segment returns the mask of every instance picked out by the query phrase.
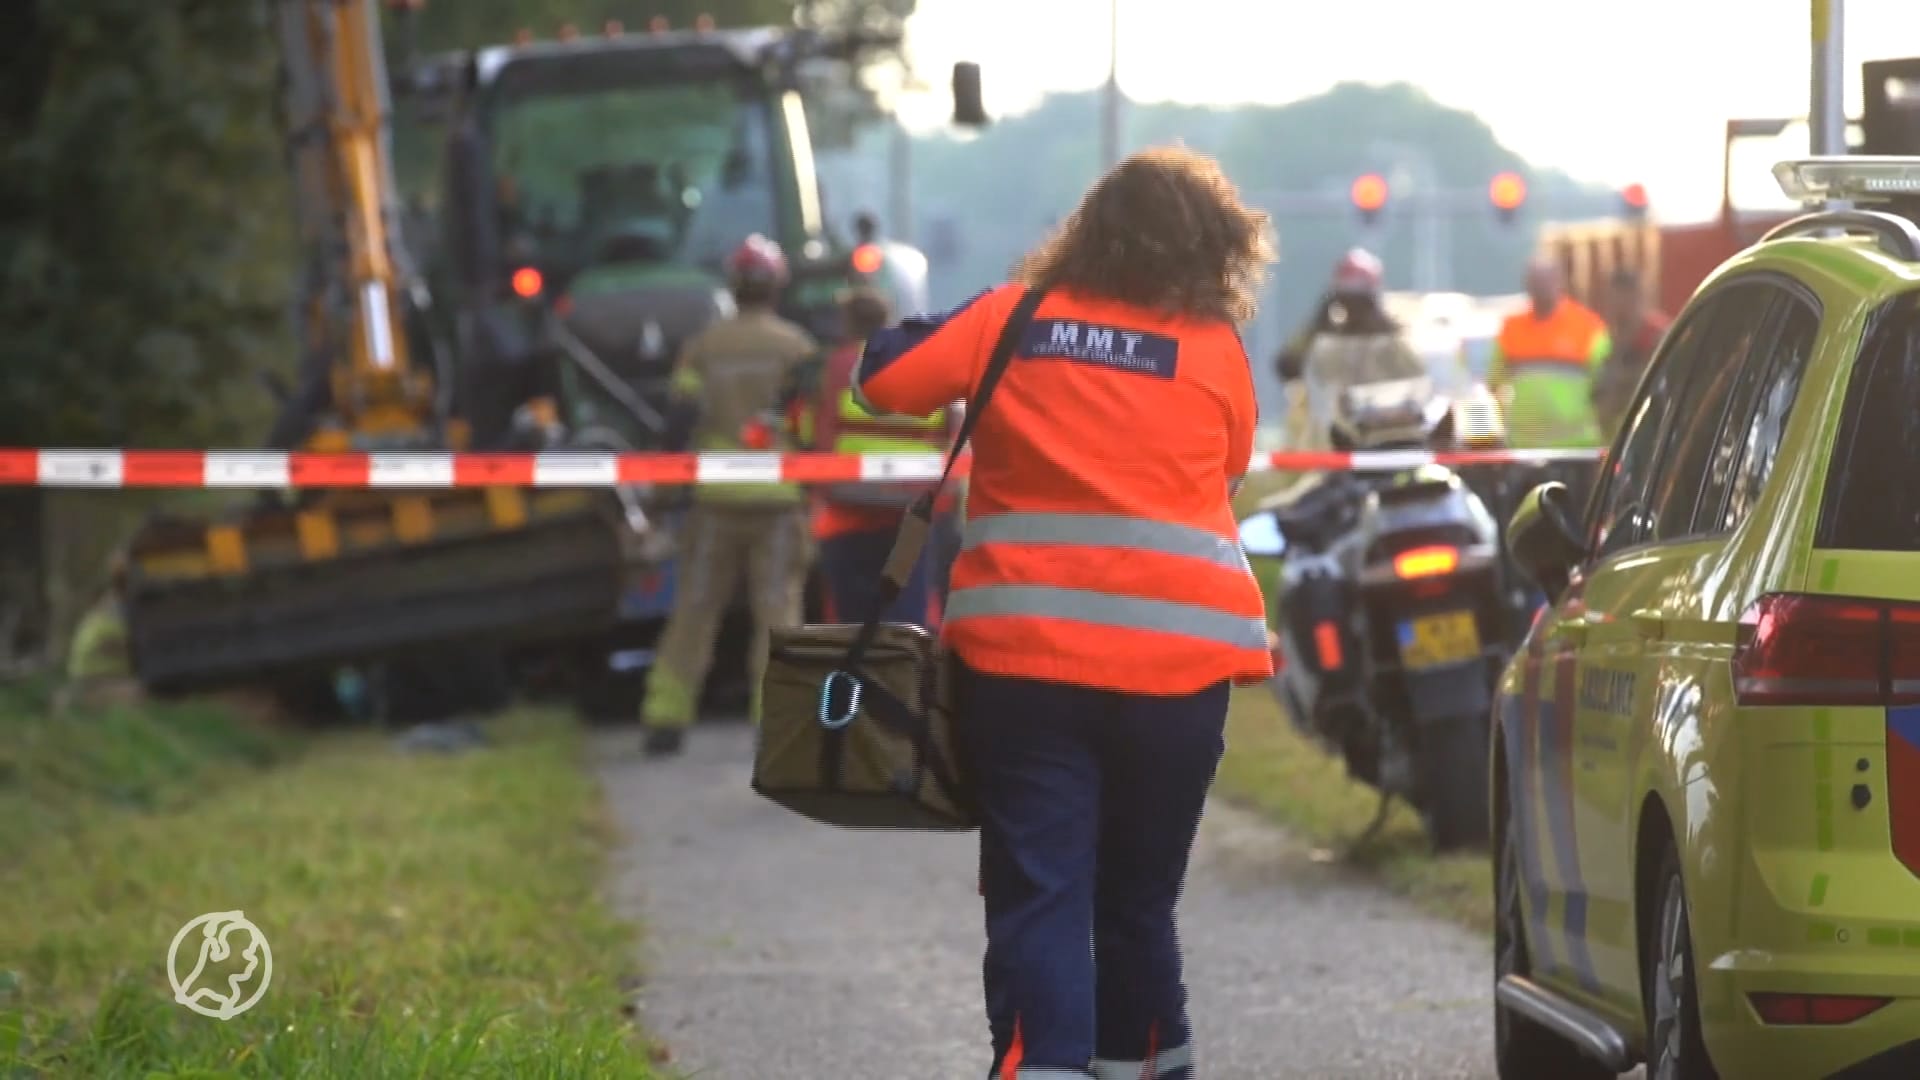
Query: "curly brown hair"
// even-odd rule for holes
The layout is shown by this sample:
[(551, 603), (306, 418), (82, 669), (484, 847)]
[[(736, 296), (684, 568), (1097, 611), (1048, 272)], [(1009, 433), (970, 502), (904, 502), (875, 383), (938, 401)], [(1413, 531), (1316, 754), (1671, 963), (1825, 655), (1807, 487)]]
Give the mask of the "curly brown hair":
[(1267, 265), (1275, 259), (1267, 213), (1246, 206), (1215, 160), (1181, 146), (1152, 148), (1132, 155), (1096, 182), (1058, 229), (1019, 263), (1012, 277), (1022, 285), (1062, 289), (1194, 319), (1245, 322), (1254, 316)]

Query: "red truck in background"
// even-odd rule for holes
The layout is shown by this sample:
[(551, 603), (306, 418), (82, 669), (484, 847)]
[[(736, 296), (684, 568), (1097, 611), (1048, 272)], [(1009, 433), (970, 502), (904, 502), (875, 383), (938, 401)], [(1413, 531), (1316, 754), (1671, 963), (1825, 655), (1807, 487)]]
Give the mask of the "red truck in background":
[[(1726, 124), (1722, 205), (1717, 219), (1702, 223), (1658, 224), (1648, 219), (1646, 192), (1636, 185), (1621, 193), (1627, 212), (1621, 218), (1547, 225), (1541, 229), (1539, 250), (1561, 262), (1571, 293), (1586, 303), (1593, 304), (1613, 271), (1623, 265), (1639, 271), (1659, 309), (1677, 314), (1707, 275), (1725, 260), (1759, 240), (1766, 231), (1795, 215), (1795, 211), (1752, 212), (1739, 210), (1732, 204), (1732, 148), (1739, 139), (1775, 137), (1797, 121), (1789, 119), (1729, 120)], [(1865, 62), (1861, 65), (1864, 109), (1858, 124), (1860, 139), (1849, 143), (1853, 153), (1885, 155), (1920, 155), (1920, 57)]]

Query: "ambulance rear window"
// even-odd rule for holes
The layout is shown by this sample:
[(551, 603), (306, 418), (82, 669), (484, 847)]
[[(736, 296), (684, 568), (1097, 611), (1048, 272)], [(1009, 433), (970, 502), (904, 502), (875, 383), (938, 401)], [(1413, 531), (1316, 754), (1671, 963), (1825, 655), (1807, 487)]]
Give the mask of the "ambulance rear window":
[(1843, 423), (1835, 437), (1816, 543), (1823, 548), (1910, 552), (1920, 552), (1920, 290), (1898, 296), (1870, 318), (1848, 388)]

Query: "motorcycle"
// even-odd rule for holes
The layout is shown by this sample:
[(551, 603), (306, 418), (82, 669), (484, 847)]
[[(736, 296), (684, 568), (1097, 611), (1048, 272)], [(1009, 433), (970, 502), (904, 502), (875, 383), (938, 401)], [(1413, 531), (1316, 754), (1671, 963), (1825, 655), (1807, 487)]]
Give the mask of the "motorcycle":
[[(1240, 523), (1241, 542), (1250, 557), (1279, 557), (1275, 694), (1298, 729), (1343, 758), (1351, 775), (1381, 792), (1383, 817), (1392, 797), (1403, 798), (1420, 812), (1436, 850), (1482, 846), (1489, 836), (1488, 780), (1489, 720), (1494, 684), (1526, 628), (1525, 593), (1501, 559), (1498, 525), (1484, 503), (1450, 468), (1427, 463), (1400, 471), (1330, 472), (1277, 497)], [(1336, 450), (1433, 450), (1460, 446), (1454, 402), (1434, 392), (1430, 379), (1418, 378), (1353, 387), (1341, 396), (1331, 435)]]

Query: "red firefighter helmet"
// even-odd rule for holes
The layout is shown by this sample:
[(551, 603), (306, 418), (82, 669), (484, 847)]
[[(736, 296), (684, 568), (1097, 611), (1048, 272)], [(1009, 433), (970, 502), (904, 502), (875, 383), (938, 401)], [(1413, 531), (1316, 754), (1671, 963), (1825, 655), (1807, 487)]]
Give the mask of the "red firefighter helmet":
[(756, 232), (745, 239), (727, 260), (726, 269), (730, 281), (738, 283), (754, 283), (781, 287), (787, 284), (789, 277), (788, 265), (779, 244)]
[(1333, 274), (1333, 289), (1337, 295), (1375, 295), (1382, 291), (1384, 284), (1384, 268), (1380, 259), (1365, 249), (1356, 247), (1349, 250), (1336, 264)]

